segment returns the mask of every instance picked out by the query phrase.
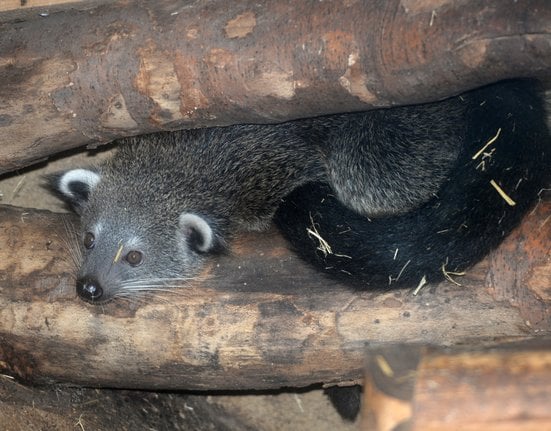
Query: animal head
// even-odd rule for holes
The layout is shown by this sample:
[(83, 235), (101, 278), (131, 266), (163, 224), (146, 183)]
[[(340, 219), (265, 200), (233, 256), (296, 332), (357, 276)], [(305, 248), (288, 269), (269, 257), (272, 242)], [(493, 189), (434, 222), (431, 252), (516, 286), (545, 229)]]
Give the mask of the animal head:
[(48, 179), (49, 185), (81, 218), (79, 237), (79, 253), (82, 257), (77, 276), (76, 291), (79, 297), (90, 303), (99, 304), (117, 297), (132, 297), (138, 294), (163, 290), (181, 284), (196, 274), (207, 254), (223, 250), (223, 241), (216, 233), (212, 222), (196, 212), (179, 208), (175, 197), (148, 186), (147, 180), (118, 174), (111, 169), (73, 169), (53, 175)]

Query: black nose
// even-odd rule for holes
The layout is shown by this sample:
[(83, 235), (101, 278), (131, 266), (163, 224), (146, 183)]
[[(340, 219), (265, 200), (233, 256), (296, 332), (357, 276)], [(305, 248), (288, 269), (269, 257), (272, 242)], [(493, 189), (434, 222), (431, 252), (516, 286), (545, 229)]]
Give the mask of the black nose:
[(98, 281), (91, 277), (84, 277), (77, 280), (76, 287), (76, 291), (79, 297), (84, 300), (88, 302), (97, 302), (102, 298), (103, 294), (103, 289)]

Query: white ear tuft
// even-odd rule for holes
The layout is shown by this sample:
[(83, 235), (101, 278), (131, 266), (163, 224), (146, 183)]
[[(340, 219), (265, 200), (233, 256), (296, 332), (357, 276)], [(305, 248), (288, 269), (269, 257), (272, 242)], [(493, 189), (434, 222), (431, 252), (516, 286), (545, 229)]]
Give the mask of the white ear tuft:
[(76, 212), (80, 214), (88, 201), (90, 193), (100, 180), (101, 176), (99, 173), (89, 169), (84, 169), (78, 168), (46, 176), (47, 186), (71, 206)]
[[(68, 197), (74, 199), (79, 198), (78, 193), (84, 188), (90, 191), (95, 187), (100, 180), (100, 175), (93, 171), (86, 169), (74, 169), (64, 173), (60, 176), (58, 186), (59, 192)], [(79, 192), (75, 191), (75, 184)]]
[(181, 234), (183, 235), (189, 246), (199, 252), (205, 253), (210, 251), (216, 246), (214, 233), (208, 222), (200, 216), (192, 213), (182, 213), (179, 217), (179, 226)]

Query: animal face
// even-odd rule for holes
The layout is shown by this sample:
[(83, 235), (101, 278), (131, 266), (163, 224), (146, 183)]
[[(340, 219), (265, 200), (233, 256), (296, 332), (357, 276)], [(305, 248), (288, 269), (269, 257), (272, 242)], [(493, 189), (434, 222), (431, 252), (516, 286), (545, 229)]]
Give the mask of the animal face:
[(221, 243), (207, 219), (195, 213), (183, 210), (175, 210), (174, 206), (164, 205), (161, 198), (143, 193), (143, 185), (135, 181), (114, 180), (100, 170), (84, 169), (74, 169), (54, 175), (49, 179), (50, 185), (81, 217), (78, 251), (82, 261), (77, 275), (76, 290), (79, 297), (88, 302), (96, 304), (103, 303), (118, 297), (133, 297), (140, 294), (164, 290), (182, 284), (196, 274), (207, 254), (219, 249)]

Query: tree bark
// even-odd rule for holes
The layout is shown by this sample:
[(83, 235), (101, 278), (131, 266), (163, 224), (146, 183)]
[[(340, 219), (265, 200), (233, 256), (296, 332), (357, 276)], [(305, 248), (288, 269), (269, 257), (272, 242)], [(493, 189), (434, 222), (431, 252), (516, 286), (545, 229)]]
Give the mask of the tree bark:
[(426, 1), (416, 0), (390, 0), (326, 2), (282, 0), (259, 2), (250, 0), (222, 1), (145, 0), (107, 4), (91, 10), (70, 9), (26, 21), (0, 22), (0, 173), (16, 169), (58, 152), (83, 145), (95, 146), (118, 137), (162, 130), (250, 122), (273, 122), (287, 119), (440, 99), (483, 84), (510, 77), (529, 76), (546, 78), (551, 75), (551, 9), (548, 0), (527, 0), (504, 5), (501, 0)]
[(47, 17), (53, 14), (66, 11), (70, 9), (74, 9), (82, 11), (93, 9), (103, 4), (113, 3), (113, 0), (3, 0), (0, 3), (0, 23), (11, 23), (24, 21), (39, 20)]
[(393, 430), (410, 431), (449, 431), (453, 430), (472, 431), (484, 430), (495, 431), (526, 431), (540, 429), (551, 429), (551, 412), (549, 408), (549, 400), (551, 396), (551, 339), (499, 346), (493, 349), (438, 349), (416, 346), (396, 346), (369, 352), (364, 388), (362, 429), (373, 431)]
[(415, 296), (412, 290), (381, 292), (354, 292), (327, 279), (305, 265), (287, 250), (285, 243), (276, 232), (242, 235), (233, 243), (231, 256), (213, 259), (197, 279), (169, 294), (146, 297), (127, 302), (114, 301), (104, 306), (89, 305), (77, 299), (74, 286), (75, 267), (68, 246), (74, 218), (44, 211), (2, 207), (0, 214), (0, 367), (7, 373), (38, 383), (64, 382), (81, 385), (149, 389), (258, 389), (305, 386), (322, 382), (328, 384), (361, 379), (366, 346), (406, 343), (441, 345), (468, 344), (482, 346), (503, 339), (520, 339), (551, 334), (551, 224), (549, 220), (551, 201), (545, 198), (497, 251), (458, 280), (462, 286), (446, 282), (436, 286), (426, 286)]

